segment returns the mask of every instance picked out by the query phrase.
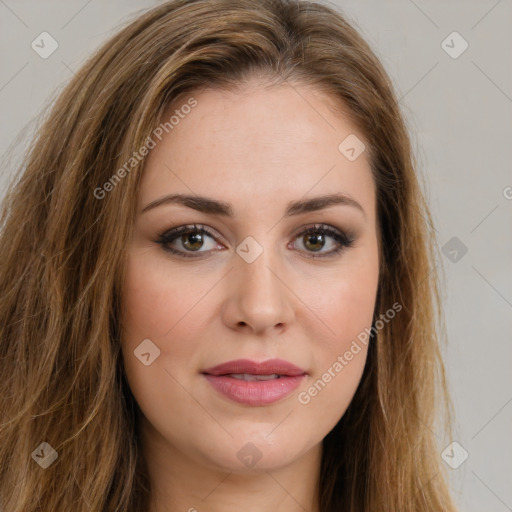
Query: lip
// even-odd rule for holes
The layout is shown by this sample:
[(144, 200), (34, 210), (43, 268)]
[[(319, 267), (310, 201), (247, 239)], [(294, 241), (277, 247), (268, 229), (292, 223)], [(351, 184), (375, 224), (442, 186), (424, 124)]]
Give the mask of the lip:
[(239, 374), (244, 373), (256, 375), (265, 375), (274, 374), (290, 376), (306, 375), (306, 371), (287, 361), (280, 359), (272, 359), (262, 362), (258, 362), (246, 359), (239, 359), (226, 362), (202, 371), (202, 373), (208, 374), (213, 376), (217, 376), (231, 374)]
[[(307, 374), (304, 370), (287, 361), (279, 359), (273, 359), (262, 362), (258, 362), (245, 359), (240, 359), (227, 362), (205, 370), (202, 373), (216, 391), (235, 402), (253, 406), (263, 406), (279, 401), (287, 396), (300, 385)], [(277, 374), (281, 377), (275, 379), (262, 381), (246, 381), (227, 376), (229, 374), (241, 374), (264, 375)]]

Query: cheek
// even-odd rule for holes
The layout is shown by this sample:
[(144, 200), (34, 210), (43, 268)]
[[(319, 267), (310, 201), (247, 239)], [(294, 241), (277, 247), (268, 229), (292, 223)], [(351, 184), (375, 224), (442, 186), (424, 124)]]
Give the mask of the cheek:
[(319, 316), (323, 321), (333, 340), (334, 345), (338, 341), (354, 337), (363, 329), (371, 324), (373, 316), (377, 289), (377, 283), (368, 279), (368, 275), (359, 275), (352, 273), (349, 277), (342, 277), (338, 280), (330, 281), (324, 289), (325, 291), (316, 297), (315, 304)]
[(378, 260), (377, 253), (368, 252), (367, 257), (350, 260), (335, 273), (316, 276), (314, 294), (311, 287), (300, 292), (308, 298), (308, 306), (318, 319), (308, 324), (314, 327), (309, 334), (315, 361), (309, 385), (298, 397), (298, 401), (309, 408), (310, 413), (322, 414), (325, 420), (334, 425), (346, 410), (358, 386), (364, 370), (368, 348), (367, 344), (372, 323), (378, 286)]
[(371, 327), (374, 311), (378, 287), (378, 279), (379, 275), (377, 250), (372, 245), (372, 250), (347, 253), (347, 256), (336, 271), (319, 272), (311, 279), (305, 281), (298, 279), (297, 283), (301, 285), (296, 289), (299, 296), (307, 298), (306, 302), (308, 307), (317, 318), (315, 323), (316, 335), (310, 338), (317, 341), (317, 353), (323, 353), (332, 356), (333, 352), (346, 351), (350, 345), (351, 341), (367, 328)]
[(146, 254), (141, 254), (134, 250), (129, 259), (126, 271), (123, 292), (123, 323), (126, 340), (144, 339), (150, 337), (161, 340), (181, 322), (187, 314), (207, 291), (207, 283), (196, 282), (191, 274), (186, 271), (174, 270), (163, 258), (158, 259)]
[[(193, 342), (196, 336), (187, 313), (194, 315), (191, 310), (206, 290), (201, 290), (201, 285), (190, 286), (192, 276), (176, 271), (170, 272), (169, 267), (146, 252), (135, 249), (131, 253), (127, 263), (122, 296), (122, 348), (126, 377), (132, 392), (144, 415), (156, 426), (162, 421), (166, 424), (173, 426), (171, 430), (178, 430), (185, 420), (192, 421), (193, 417), (187, 419), (187, 414), (197, 414), (197, 408), (189, 393), (180, 384), (181, 378), (179, 373), (187, 367), (196, 349)], [(148, 366), (144, 365), (133, 353), (145, 339), (151, 340), (154, 345), (148, 345), (150, 353), (155, 345), (160, 351), (158, 355)], [(183, 342), (189, 336), (192, 343)], [(177, 411), (177, 416), (165, 411)], [(170, 344), (169, 339), (178, 341)]]
[[(329, 425), (329, 430), (333, 428), (346, 411), (356, 391), (364, 371), (367, 356), (369, 335), (372, 322), (375, 294), (371, 292), (372, 288), (354, 290), (346, 283), (332, 290), (331, 301), (326, 302), (322, 311), (322, 320), (330, 328), (329, 335), (312, 335), (313, 344), (312, 349), (315, 355), (311, 374), (306, 387), (297, 394), (297, 401), (306, 408), (308, 419), (322, 417), (322, 423)], [(320, 330), (325, 333), (326, 329), (323, 325)]]
[[(175, 367), (184, 367), (194, 351), (193, 343), (175, 343), (169, 346), (168, 338), (183, 340), (182, 334), (185, 327), (192, 327), (187, 316), (200, 296), (201, 291), (186, 284), (191, 282), (183, 273), (175, 272), (171, 275), (167, 267), (143, 251), (133, 250), (127, 263), (122, 296), (122, 349), (124, 357), (125, 369), (130, 386), (140, 404), (152, 404), (162, 390), (172, 394), (176, 392), (176, 383), (172, 376), (175, 372)], [(146, 367), (134, 354), (143, 341), (148, 339), (152, 341), (148, 350), (159, 355)], [(189, 335), (193, 339), (195, 334), (191, 331)]]

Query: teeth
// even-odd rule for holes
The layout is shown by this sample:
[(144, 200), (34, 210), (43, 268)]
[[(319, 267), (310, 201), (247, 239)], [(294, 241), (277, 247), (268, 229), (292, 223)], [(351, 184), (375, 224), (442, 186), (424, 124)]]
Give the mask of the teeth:
[(229, 374), (226, 376), (241, 380), (250, 381), (270, 380), (275, 379), (281, 377), (277, 374), (265, 375), (255, 375), (249, 374), (243, 373), (245, 374)]

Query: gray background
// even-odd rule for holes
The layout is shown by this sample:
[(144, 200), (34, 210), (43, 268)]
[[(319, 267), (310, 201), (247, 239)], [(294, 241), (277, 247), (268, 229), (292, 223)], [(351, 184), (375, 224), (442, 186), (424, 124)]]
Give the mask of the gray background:
[[(446, 247), (439, 263), (446, 269), (445, 310), (450, 345), (444, 353), (457, 416), (456, 440), (470, 455), (457, 469), (449, 469), (453, 489), (461, 511), (512, 511), (512, 388), (511, 384), (512, 340), (512, 187), (511, 156), (512, 137), (512, 0), (450, 1), (403, 0), (391, 1), (340, 1), (335, 2), (374, 48), (393, 80), (411, 131), (421, 174), (426, 180), (426, 192), (433, 211), (440, 247)], [(3, 157), (0, 179), (0, 198), (13, 168), (29, 141), (35, 127), (35, 118), (52, 100), (83, 62), (122, 23), (126, 23), (135, 13), (160, 3), (148, 0), (37, 0), (0, 0), (0, 108), (2, 119), (0, 126), (0, 153)], [(58, 41), (59, 47), (49, 58), (43, 59), (31, 49), (31, 43), (42, 31), (47, 31)], [(458, 31), (470, 46), (457, 58), (451, 58), (441, 44), (453, 31)], [(460, 41), (449, 37), (446, 43), (455, 51), (462, 47)], [(460, 449), (456, 447), (451, 456), (459, 457)], [(460, 243), (468, 251), (461, 257)]]

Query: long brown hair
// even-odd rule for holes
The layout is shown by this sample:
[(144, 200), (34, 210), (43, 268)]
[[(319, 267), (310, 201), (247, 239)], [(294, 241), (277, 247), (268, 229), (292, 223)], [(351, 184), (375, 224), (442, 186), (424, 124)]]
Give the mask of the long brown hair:
[[(0, 242), (0, 387), (0, 504), (8, 512), (63, 511), (147, 511), (151, 491), (136, 426), (140, 412), (125, 381), (121, 353), (120, 296), (126, 249), (135, 218), (138, 189), (145, 158), (133, 159), (162, 118), (171, 101), (204, 87), (236, 88), (251, 76), (260, 76), (267, 83), (308, 84), (328, 94), (364, 135), (375, 183), (381, 248), (380, 275), (375, 320), (398, 301), (403, 309), (372, 336), (362, 381), (347, 411), (323, 442), (319, 505), (321, 511), (423, 512), (454, 511), (436, 436), (450, 431), (451, 410), (439, 346), (445, 336), (435, 258), (436, 245), (429, 210), (420, 185), (408, 133), (388, 76), (368, 45), (335, 7), (303, 0), (169, 0), (138, 17), (107, 42), (83, 65), (50, 109), (3, 203)], [(45, 469), (36, 464), (37, 456), (48, 461), (52, 447), (58, 457)]]

